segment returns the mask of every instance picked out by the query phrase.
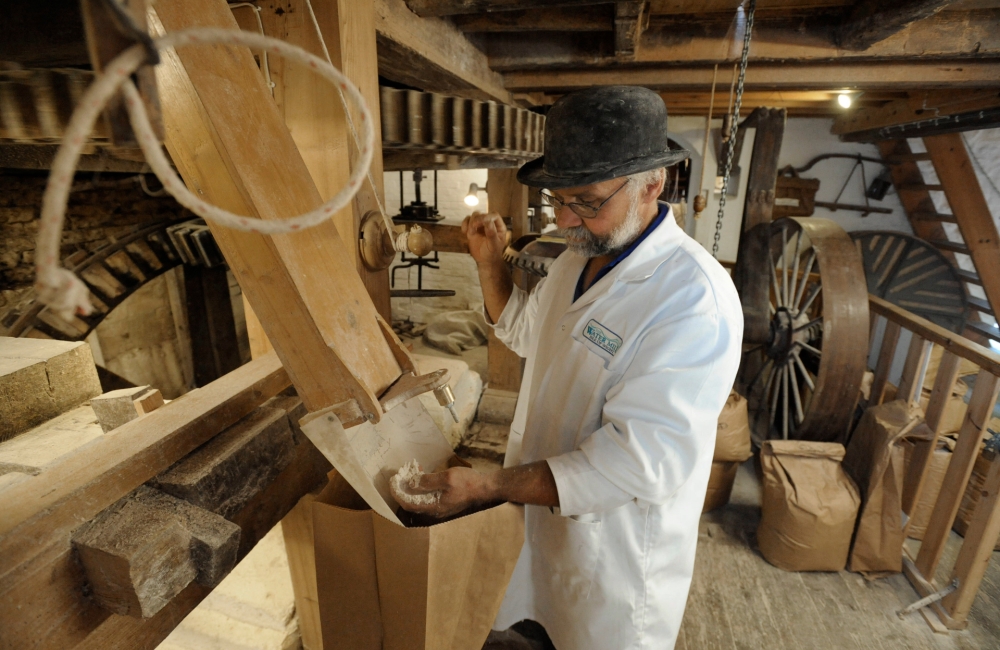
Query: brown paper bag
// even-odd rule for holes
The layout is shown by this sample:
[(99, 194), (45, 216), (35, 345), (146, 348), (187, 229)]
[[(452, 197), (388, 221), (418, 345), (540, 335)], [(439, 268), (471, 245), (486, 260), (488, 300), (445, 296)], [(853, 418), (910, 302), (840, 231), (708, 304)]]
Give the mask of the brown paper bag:
[(730, 394), (718, 419), (716, 441), (713, 458), (714, 461), (729, 462), (743, 462), (751, 456), (751, 440), (748, 419), (747, 400), (734, 390)]
[(712, 466), (703, 509), (703, 513), (711, 511), (726, 505), (729, 501), (737, 471), (740, 464), (739, 462), (722, 462), (714, 461)]
[(904, 448), (897, 444), (907, 435), (918, 435), (918, 428), (924, 429), (921, 409), (898, 400), (867, 408), (850, 440), (842, 465), (859, 488), (862, 503), (848, 565), (849, 570), (866, 574), (899, 573), (902, 569), (902, 499), (904, 464)]
[(524, 532), (523, 507), (511, 504), (504, 504), (428, 527), (406, 528), (375, 514), (344, 481), (333, 481), (313, 504), (314, 530), (318, 596), (325, 650), (464, 650), (482, 647), (496, 616), (522, 546)]
[(860, 500), (856, 486), (840, 465), (845, 453), (843, 444), (790, 440), (786, 441), (765, 441), (761, 450), (763, 481), (762, 517), (757, 533), (758, 544), (763, 557), (773, 565), (788, 571), (838, 571), (845, 567)]

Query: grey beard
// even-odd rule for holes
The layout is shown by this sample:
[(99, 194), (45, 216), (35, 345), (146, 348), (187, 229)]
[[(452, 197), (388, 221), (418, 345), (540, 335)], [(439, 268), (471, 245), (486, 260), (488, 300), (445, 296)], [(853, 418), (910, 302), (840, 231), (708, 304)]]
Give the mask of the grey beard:
[(639, 197), (634, 195), (631, 199), (625, 219), (606, 236), (598, 236), (593, 233), (582, 224), (575, 227), (562, 229), (560, 233), (565, 236), (568, 249), (575, 253), (588, 258), (603, 256), (615, 256), (626, 248), (638, 237), (642, 230), (642, 219), (639, 209)]

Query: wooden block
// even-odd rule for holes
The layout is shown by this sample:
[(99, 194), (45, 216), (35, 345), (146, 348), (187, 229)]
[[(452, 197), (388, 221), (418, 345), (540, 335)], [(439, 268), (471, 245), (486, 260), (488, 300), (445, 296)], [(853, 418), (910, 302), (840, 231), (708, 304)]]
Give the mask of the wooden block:
[(194, 580), (205, 586), (215, 586), (235, 565), (241, 528), (227, 520), (144, 485), (103, 512), (74, 535), (73, 541), (95, 599), (102, 607), (116, 614), (144, 618), (154, 615)]
[(133, 401), (137, 412), (140, 416), (151, 412), (164, 405), (165, 403), (161, 393), (158, 389), (151, 389), (142, 394)]
[(152, 481), (152, 485), (169, 494), (227, 518), (240, 510), (250, 499), (269, 485), (280, 472), (291, 462), (295, 444), (286, 411), (264, 405), (221, 433)]
[(90, 348), (86, 343), (24, 338), (0, 337), (0, 441), (13, 437), (64, 412), (101, 393), (101, 388)]
[(105, 393), (91, 399), (91, 405), (104, 432), (109, 432), (134, 419), (140, 415), (136, 406), (135, 401), (145, 396), (150, 390), (150, 386), (141, 386), (121, 389)]

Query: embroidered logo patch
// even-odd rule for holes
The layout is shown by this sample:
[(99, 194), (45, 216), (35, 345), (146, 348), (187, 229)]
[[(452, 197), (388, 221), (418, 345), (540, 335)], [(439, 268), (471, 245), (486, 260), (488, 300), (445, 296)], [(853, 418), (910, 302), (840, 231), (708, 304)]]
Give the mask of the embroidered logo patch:
[(583, 332), (584, 336), (599, 347), (612, 355), (614, 355), (621, 346), (623, 342), (621, 338), (595, 320), (591, 319), (585, 326)]

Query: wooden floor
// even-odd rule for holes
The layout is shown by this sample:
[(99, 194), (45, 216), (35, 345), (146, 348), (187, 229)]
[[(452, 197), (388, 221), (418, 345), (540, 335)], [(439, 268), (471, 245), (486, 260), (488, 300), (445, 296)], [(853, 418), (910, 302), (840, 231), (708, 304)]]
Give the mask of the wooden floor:
[[(730, 505), (702, 517), (696, 569), (676, 650), (793, 650), (834, 649), (893, 650), (897, 649), (990, 650), (1000, 649), (1000, 554), (996, 552), (971, 613), (968, 630), (945, 635), (934, 634), (918, 612), (900, 621), (895, 612), (920, 598), (901, 574), (870, 583), (855, 573), (791, 573), (770, 566), (756, 550), (755, 533), (760, 517), (759, 485), (749, 463), (741, 467)], [(944, 558), (939, 582), (947, 583), (947, 574), (962, 539), (953, 534)]]

